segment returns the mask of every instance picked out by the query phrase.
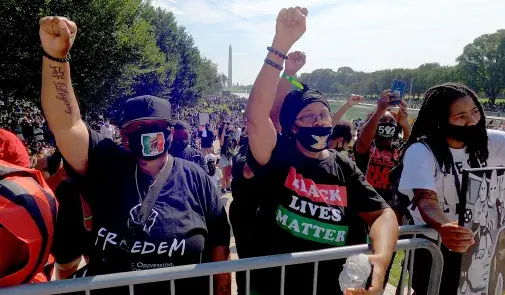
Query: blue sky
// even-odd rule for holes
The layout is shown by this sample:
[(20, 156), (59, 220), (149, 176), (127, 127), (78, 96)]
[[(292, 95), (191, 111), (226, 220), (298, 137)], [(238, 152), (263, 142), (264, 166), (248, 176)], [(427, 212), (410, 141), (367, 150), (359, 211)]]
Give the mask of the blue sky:
[(426, 62), (438, 62), (443, 65), (453, 65), (457, 56), (462, 53), (463, 47), (482, 34), (494, 32), (499, 29), (505, 29), (505, 0), (303, 0), (154, 0), (152, 4), (174, 12), (179, 24), (185, 26), (194, 39), (202, 54), (217, 63), (220, 71), (227, 74), (229, 44), (233, 45), (233, 83), (252, 84), (261, 66), (266, 53), (266, 47), (270, 45), (275, 31), (275, 19), (278, 11), (284, 7), (300, 5), (308, 8), (307, 32), (294, 46), (292, 50), (301, 50), (307, 54), (307, 64), (301, 72), (308, 72), (320, 68), (331, 68), (335, 70), (342, 66), (349, 66), (355, 70), (368, 71), (392, 68), (414, 68)]

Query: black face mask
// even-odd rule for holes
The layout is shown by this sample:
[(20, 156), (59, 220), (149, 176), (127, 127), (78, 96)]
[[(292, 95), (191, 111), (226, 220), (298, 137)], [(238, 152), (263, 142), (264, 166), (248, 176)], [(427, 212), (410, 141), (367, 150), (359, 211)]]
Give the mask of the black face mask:
[(449, 124), (447, 128), (447, 134), (449, 137), (454, 139), (458, 141), (467, 143), (471, 140), (476, 138), (480, 130), (478, 125), (468, 126), (460, 126)]
[(130, 134), (128, 137), (128, 141), (129, 149), (134, 153), (136, 157), (141, 158), (145, 160), (153, 160), (158, 158), (166, 152), (170, 146), (170, 130), (159, 127), (143, 127)]
[(180, 153), (188, 146), (189, 142), (188, 140), (174, 140), (171, 145), (170, 150), (176, 153)]
[(319, 152), (324, 150), (327, 146), (327, 141), (332, 131), (332, 127), (298, 127), (297, 125), (298, 131), (296, 136), (301, 145), (307, 150), (313, 152)]
[(389, 123), (379, 123), (377, 127), (376, 134), (377, 137), (383, 139), (393, 139), (396, 135), (397, 134), (396, 129), (398, 128), (395, 124), (391, 123), (387, 122)]

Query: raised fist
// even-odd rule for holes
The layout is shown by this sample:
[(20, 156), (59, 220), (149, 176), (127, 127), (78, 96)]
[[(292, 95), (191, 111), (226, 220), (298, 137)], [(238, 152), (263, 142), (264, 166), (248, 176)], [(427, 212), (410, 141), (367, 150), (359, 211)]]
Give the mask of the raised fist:
[(288, 60), (286, 60), (285, 65), (285, 71), (287, 75), (293, 76), (305, 65), (306, 61), (306, 56), (303, 52), (297, 51), (288, 54)]
[(279, 12), (276, 23), (276, 37), (284, 43), (289, 46), (291, 46), (303, 35), (306, 30), (306, 17), (308, 14), (308, 10), (304, 8), (297, 7), (294, 8), (292, 7), (288, 9), (284, 8)]
[(353, 106), (362, 102), (364, 97), (359, 95), (353, 94), (351, 94), (348, 99), (347, 101), (348, 103), (349, 104)]
[(77, 30), (76, 24), (64, 17), (52, 16), (43, 17), (39, 22), (40, 26), (39, 33), (43, 50), (48, 54), (56, 58), (66, 58), (72, 46), (76, 36)]

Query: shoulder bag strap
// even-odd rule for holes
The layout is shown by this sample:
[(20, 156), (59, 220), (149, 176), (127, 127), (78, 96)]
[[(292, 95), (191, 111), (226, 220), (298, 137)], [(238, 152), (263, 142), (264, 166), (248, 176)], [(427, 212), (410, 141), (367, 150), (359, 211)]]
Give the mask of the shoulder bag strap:
[(151, 209), (153, 208), (156, 201), (169, 176), (173, 166), (174, 158), (170, 155), (168, 155), (167, 163), (158, 176), (158, 177), (148, 191), (141, 205), (139, 212), (138, 220), (141, 225), (145, 224), (150, 214)]

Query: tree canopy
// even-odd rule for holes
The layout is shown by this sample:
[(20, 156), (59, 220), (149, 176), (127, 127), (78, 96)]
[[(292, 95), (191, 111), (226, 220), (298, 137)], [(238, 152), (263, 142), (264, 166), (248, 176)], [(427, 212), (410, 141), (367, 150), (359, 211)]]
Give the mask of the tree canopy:
[(493, 34), (486, 34), (479, 37), (472, 43), (465, 47), (462, 55), (457, 58), (456, 66), (442, 66), (437, 63), (426, 63), (415, 69), (404, 69), (400, 68), (376, 71), (369, 73), (355, 71), (349, 67), (341, 67), (335, 71), (331, 69), (317, 69), (310, 73), (302, 73), (299, 78), (312, 88), (316, 88), (321, 91), (338, 95), (347, 95), (353, 93), (364, 94), (370, 96), (378, 96), (382, 90), (390, 88), (394, 79), (405, 80), (408, 84), (407, 92), (417, 99), (430, 87), (446, 82), (459, 82), (467, 84), (479, 93), (483, 93), (490, 99), (490, 103), (494, 105), (495, 99), (505, 90), (505, 30), (500, 30)]
[(152, 6), (148, 1), (140, 0), (4, 0), (0, 8), (0, 40), (4, 43), (0, 47), (0, 64), (4, 70), (0, 77), (0, 100), (20, 98), (38, 102), (40, 98), (41, 47), (38, 32), (40, 18), (47, 15), (66, 16), (78, 24), (78, 34), (71, 52), (72, 81), (81, 109), (84, 114), (91, 110), (96, 111), (104, 111), (111, 106), (116, 106), (131, 96), (149, 94), (169, 99), (176, 104), (192, 103), (206, 93), (220, 92), (223, 76), (218, 72), (216, 64), (202, 56), (191, 37), (182, 26), (178, 25), (172, 13)]

